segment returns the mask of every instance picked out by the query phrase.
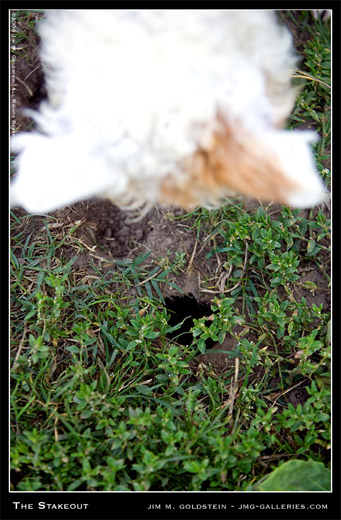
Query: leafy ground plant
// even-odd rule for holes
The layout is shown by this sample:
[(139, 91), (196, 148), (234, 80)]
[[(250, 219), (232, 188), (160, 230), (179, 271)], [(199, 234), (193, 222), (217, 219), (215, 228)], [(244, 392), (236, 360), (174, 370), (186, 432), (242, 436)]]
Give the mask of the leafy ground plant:
[[(120, 235), (110, 235), (104, 245), (100, 217), (93, 223), (91, 204), (46, 216), (29, 215), (15, 209), (11, 219), (11, 490), (30, 491), (154, 491), (235, 491), (300, 489), (293, 477), (300, 471), (312, 492), (317, 479), (305, 479), (314, 471), (326, 491), (330, 484), (330, 213), (329, 204), (307, 211), (235, 199), (217, 211), (199, 210), (189, 214), (169, 210), (162, 223), (161, 240), (147, 241), (149, 216), (124, 236), (129, 252), (118, 257)], [(281, 12), (282, 19), (290, 25), (303, 58), (295, 79), (302, 89), (288, 126), (309, 125), (323, 136), (315, 149), (316, 162), (327, 186), (330, 182), (330, 24), (313, 18), (309, 11)], [(20, 46), (16, 59), (27, 61), (37, 37), (30, 35), (38, 15), (17, 10)], [(167, 301), (194, 293), (205, 310), (192, 320), (190, 306), (186, 318), (173, 319)], [(150, 237), (161, 219), (159, 213), (150, 227)], [(186, 337), (181, 331), (187, 323)]]

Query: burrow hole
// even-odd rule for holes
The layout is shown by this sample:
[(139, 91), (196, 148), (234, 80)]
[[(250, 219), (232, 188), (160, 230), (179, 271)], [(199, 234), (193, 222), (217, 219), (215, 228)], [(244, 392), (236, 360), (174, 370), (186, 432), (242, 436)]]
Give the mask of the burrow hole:
[[(166, 308), (170, 314), (169, 325), (173, 327), (184, 320), (184, 321), (181, 327), (167, 335), (168, 338), (184, 346), (193, 344), (193, 335), (190, 331), (194, 324), (193, 319), (198, 319), (206, 316), (209, 317), (212, 313), (210, 306), (199, 302), (192, 296), (188, 295), (183, 297), (167, 298), (165, 300)], [(206, 341), (206, 348), (211, 348), (215, 343), (212, 339), (208, 338)], [(205, 324), (210, 325), (209, 321)]]

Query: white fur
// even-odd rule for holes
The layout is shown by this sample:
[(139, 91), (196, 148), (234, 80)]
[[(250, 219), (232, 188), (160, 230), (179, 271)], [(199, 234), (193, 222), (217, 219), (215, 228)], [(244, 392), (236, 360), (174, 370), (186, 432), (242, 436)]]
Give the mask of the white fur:
[(283, 171), (287, 172), (288, 177), (294, 181), (298, 181), (302, 186), (289, 197), (289, 202), (292, 207), (309, 207), (321, 202), (325, 199), (322, 181), (318, 175), (312, 175), (315, 169), (312, 155), (310, 145), (318, 140), (318, 136), (310, 131), (289, 132), (283, 130), (271, 131), (266, 137), (266, 140), (270, 149), (275, 151), (278, 163)]
[[(158, 201), (161, 181), (169, 173), (181, 180), (186, 174), (180, 166), (182, 159), (191, 155), (199, 148), (209, 148), (213, 131), (217, 128), (216, 115), (219, 109), (232, 126), (235, 122), (249, 133), (267, 142), (270, 151), (275, 150), (287, 173), (302, 184), (299, 196), (292, 198), (292, 205), (307, 206), (323, 200), (323, 188), (313, 165), (308, 144), (312, 139), (307, 133), (287, 132), (273, 129), (291, 110), (295, 94), (290, 87), (290, 79), (295, 63), (289, 31), (277, 25), (273, 12), (266, 11), (198, 11), (63, 10), (48, 12), (39, 29), (42, 41), (41, 56), (44, 64), (49, 100), (41, 104), (39, 113), (32, 114), (39, 130), (13, 137), (13, 150), (19, 153), (16, 163), (18, 173), (11, 187), (13, 204), (22, 206), (30, 212), (45, 212), (93, 196), (108, 197), (118, 203), (154, 203)], [(275, 86), (270, 96), (267, 84), (268, 78)]]

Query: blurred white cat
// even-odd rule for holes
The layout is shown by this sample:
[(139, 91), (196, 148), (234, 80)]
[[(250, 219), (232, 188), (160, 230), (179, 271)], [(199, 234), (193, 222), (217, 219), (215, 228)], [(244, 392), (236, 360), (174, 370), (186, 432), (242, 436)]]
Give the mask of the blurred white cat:
[(295, 101), (296, 91), (290, 84), (296, 61), (290, 32), (278, 23), (274, 12), (257, 10), (137, 10), (79, 10), (48, 11), (39, 28), (41, 52), (48, 96), (37, 112), (29, 111), (36, 124), (36, 130), (15, 135), (12, 140), (12, 150), (18, 154), (15, 161), (16, 175), (11, 185), (11, 206), (21, 206), (30, 213), (47, 212), (93, 196), (109, 199), (123, 208), (174, 204), (190, 210), (198, 205), (209, 207), (222, 203), (223, 199), (236, 193), (267, 201), (274, 201), (295, 207), (309, 207), (325, 200), (325, 189), (314, 164), (311, 144), (318, 138), (314, 132), (282, 129)]

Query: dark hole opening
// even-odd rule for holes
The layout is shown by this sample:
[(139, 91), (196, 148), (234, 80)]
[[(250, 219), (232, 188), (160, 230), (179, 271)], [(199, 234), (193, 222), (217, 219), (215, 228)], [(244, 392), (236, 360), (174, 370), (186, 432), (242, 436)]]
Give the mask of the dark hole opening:
[[(194, 323), (192, 318), (197, 319), (205, 316), (209, 317), (212, 313), (210, 306), (201, 303), (191, 296), (186, 296), (182, 297), (165, 299), (166, 308), (170, 314), (170, 318), (168, 322), (170, 326), (174, 326), (185, 320), (181, 327), (167, 335), (169, 339), (171, 339), (182, 345), (191, 345), (193, 341), (193, 335), (190, 331)], [(216, 343), (209, 338), (206, 341), (206, 348), (210, 348)], [(207, 325), (211, 324), (208, 320)]]

